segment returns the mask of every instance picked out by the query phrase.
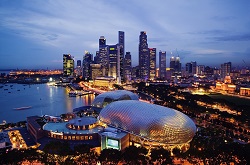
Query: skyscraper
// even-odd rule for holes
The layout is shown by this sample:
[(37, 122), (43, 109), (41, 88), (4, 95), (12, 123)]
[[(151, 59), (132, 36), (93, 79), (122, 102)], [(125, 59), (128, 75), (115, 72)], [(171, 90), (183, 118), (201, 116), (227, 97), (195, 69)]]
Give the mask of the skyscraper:
[(145, 31), (141, 31), (140, 33), (139, 40), (139, 71), (140, 79), (145, 80), (145, 81), (149, 79), (150, 75), (149, 76), (150, 70), (149, 72), (150, 68), (150, 63), (149, 52), (147, 40), (147, 36)]
[(73, 76), (74, 74), (74, 61), (73, 57), (69, 54), (63, 54), (63, 75), (64, 77)]
[(155, 79), (156, 75), (156, 48), (149, 48), (150, 60), (150, 78), (151, 80)]
[(101, 36), (99, 40), (99, 54), (98, 54), (99, 56), (97, 60), (98, 63), (101, 64), (102, 72), (103, 72), (103, 76), (108, 76), (108, 66), (109, 68), (108, 61), (108, 54), (107, 49), (106, 40), (104, 36)]
[(123, 31), (118, 31), (118, 43), (120, 50), (120, 73), (122, 81), (123, 81), (125, 77), (124, 76), (124, 61), (125, 45), (125, 35)]
[(82, 60), (77, 60), (76, 72), (76, 76), (82, 76), (82, 68), (81, 65), (82, 67), (81, 61)]
[(90, 79), (94, 80), (97, 76), (98, 77), (102, 76), (101, 67), (101, 65), (99, 64), (90, 64)]
[(131, 81), (132, 69), (131, 60), (131, 56), (130, 52), (126, 52), (124, 60), (124, 72), (125, 82), (130, 82)]
[(172, 69), (174, 74), (176, 75), (177, 73), (177, 75), (181, 74), (181, 66), (180, 57), (179, 56), (175, 57), (173, 55), (170, 59), (170, 69)]
[(174, 70), (175, 68), (175, 57), (173, 56), (171, 56), (170, 61), (170, 69)]
[(83, 79), (87, 80), (91, 79), (91, 77), (90, 64), (94, 63), (93, 62), (93, 55), (87, 51), (85, 51), (85, 55), (83, 57), (82, 68), (83, 72), (82, 70)]
[(109, 45), (108, 48), (109, 64), (108, 62), (109, 67), (108, 71), (109, 70), (108, 76), (113, 76), (111, 77), (117, 78), (117, 71), (118, 67), (117, 69), (118, 61), (118, 45)]
[(159, 54), (159, 77), (163, 80), (167, 79), (166, 78), (166, 51), (160, 51)]
[(224, 80), (225, 76), (230, 75), (231, 69), (231, 64), (232, 66), (231, 62), (226, 62), (228, 63), (221, 64), (221, 79)]

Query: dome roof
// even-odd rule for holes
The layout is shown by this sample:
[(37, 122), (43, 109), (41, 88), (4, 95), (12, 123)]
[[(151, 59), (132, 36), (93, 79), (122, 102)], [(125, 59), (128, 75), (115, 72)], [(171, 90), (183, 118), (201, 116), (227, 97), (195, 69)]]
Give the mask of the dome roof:
[(115, 90), (117, 91), (112, 91), (103, 93), (97, 96), (92, 103), (92, 106), (95, 107), (102, 108), (106, 106), (108, 104), (115, 101), (124, 100), (139, 100), (139, 99), (138, 95), (133, 93), (129, 91), (123, 90)]
[(153, 104), (151, 104), (139, 101), (129, 100), (122, 101), (118, 101), (111, 103), (104, 108), (102, 110), (99, 116), (100, 120), (105, 123), (112, 126), (120, 128), (129, 132), (143, 137), (148, 138), (154, 141), (167, 144), (182, 144), (191, 141), (196, 131), (196, 127), (193, 121), (189, 117), (182, 113), (176, 110), (169, 108)]

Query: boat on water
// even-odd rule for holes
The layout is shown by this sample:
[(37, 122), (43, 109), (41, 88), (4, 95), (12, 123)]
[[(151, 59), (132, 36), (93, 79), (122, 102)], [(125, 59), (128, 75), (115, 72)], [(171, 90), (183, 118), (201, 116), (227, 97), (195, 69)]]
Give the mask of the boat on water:
[(27, 106), (25, 107), (14, 108), (12, 109), (18, 110), (22, 110), (29, 109), (33, 106)]
[(77, 95), (77, 93), (72, 91), (69, 92), (69, 97), (76, 97)]

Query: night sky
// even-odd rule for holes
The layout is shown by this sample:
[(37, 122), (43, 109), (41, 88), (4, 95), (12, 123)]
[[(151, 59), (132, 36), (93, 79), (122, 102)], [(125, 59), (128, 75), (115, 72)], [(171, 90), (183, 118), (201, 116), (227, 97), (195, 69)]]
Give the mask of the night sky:
[(250, 66), (250, 0), (133, 0), (81, 0), (77, 1), (67, 0), (0, 0), (0, 69), (41, 69), (53, 69), (62, 69), (62, 58), (64, 53), (74, 55), (75, 60), (81, 60), (86, 50), (93, 54), (98, 50), (98, 40), (101, 36), (105, 36), (108, 44), (116, 44), (118, 41), (118, 30), (125, 31), (125, 51), (130, 51), (132, 55), (132, 66), (138, 65), (138, 48), (140, 31), (146, 31), (148, 36), (148, 41), (149, 47), (157, 47), (157, 57), (160, 50), (167, 51), (167, 66), (169, 66), (169, 60), (170, 56), (179, 54), (183, 67), (187, 62), (196, 61), (198, 65), (220, 66), (220, 64), (231, 61), (233, 66), (242, 66), (246, 65)]

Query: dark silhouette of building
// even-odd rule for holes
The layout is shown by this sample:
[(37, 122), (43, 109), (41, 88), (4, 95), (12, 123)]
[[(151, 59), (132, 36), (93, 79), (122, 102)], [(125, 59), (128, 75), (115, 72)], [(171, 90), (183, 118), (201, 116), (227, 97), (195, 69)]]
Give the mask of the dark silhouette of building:
[(159, 54), (159, 77), (163, 80), (167, 79), (166, 78), (166, 51), (160, 51)]
[(150, 75), (149, 76), (150, 72), (150, 63), (149, 52), (147, 40), (147, 36), (145, 31), (141, 31), (139, 38), (139, 77), (140, 79), (145, 81), (149, 79)]
[(91, 79), (91, 71), (90, 66), (93, 62), (93, 55), (87, 51), (86, 50), (84, 57), (83, 56), (82, 68), (83, 72), (82, 70), (83, 79), (87, 80)]
[(126, 52), (124, 60), (124, 70), (125, 82), (127, 82), (131, 81), (132, 71), (131, 56), (130, 52)]
[(124, 62), (125, 46), (125, 35), (123, 31), (118, 31), (118, 43), (120, 50), (120, 73), (121, 79), (123, 82), (125, 78), (124, 73)]

